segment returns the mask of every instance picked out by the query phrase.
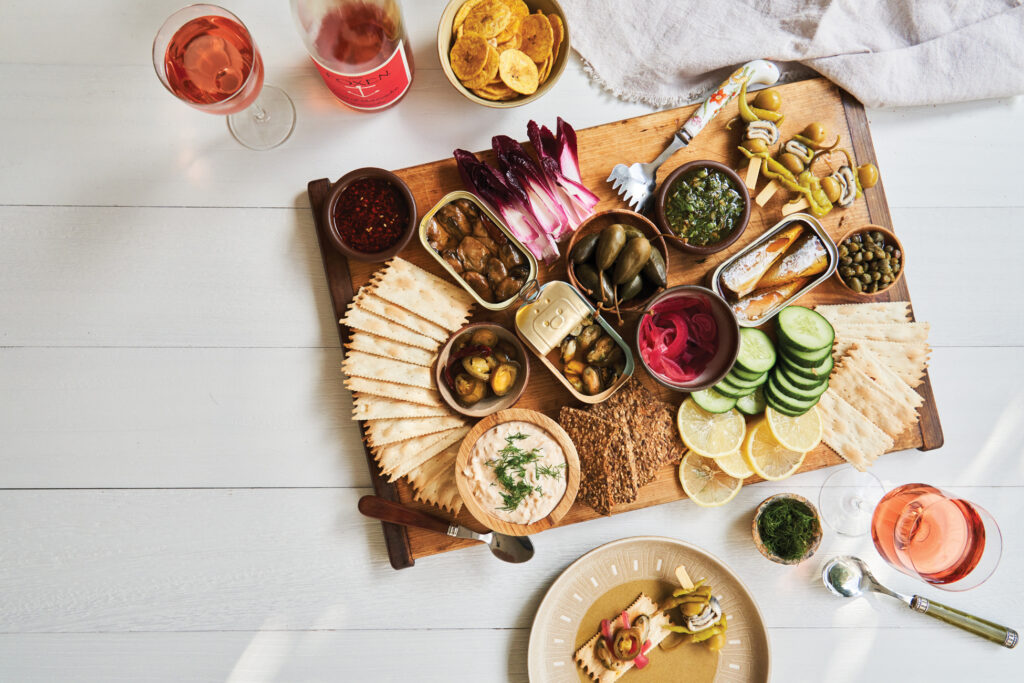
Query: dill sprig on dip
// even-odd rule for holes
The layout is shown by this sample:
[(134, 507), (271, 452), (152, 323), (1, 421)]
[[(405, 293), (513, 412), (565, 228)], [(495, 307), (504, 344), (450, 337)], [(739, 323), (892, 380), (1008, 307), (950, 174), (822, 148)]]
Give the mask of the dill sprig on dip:
[(542, 449), (534, 448), (526, 451), (518, 447), (515, 443), (529, 437), (525, 434), (518, 432), (505, 437), (505, 446), (499, 451), (496, 458), (486, 461), (486, 465), (494, 469), (497, 481), (505, 491), (500, 493), (504, 505), (497, 509), (510, 512), (515, 511), (532, 492), (543, 493), (541, 486), (535, 486), (526, 481), (527, 466), (533, 464), (536, 478), (546, 477), (559, 480), (566, 465), (547, 466), (536, 463), (543, 455)]
[(819, 531), (819, 523), (812, 510), (802, 501), (791, 498), (780, 498), (766, 506), (758, 520), (758, 533), (765, 548), (774, 555), (785, 560), (794, 560), (803, 556), (814, 541)]

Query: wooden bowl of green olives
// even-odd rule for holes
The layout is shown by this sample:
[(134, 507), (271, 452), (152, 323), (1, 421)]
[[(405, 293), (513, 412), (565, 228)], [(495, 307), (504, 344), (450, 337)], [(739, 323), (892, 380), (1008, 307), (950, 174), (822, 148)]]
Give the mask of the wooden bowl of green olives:
[(666, 287), (669, 262), (668, 250), (663, 236), (654, 224), (639, 213), (622, 209), (614, 209), (593, 214), (583, 222), (573, 235), (566, 251), (566, 268), (570, 282), (600, 311), (636, 312), (642, 310), (650, 299)]
[(855, 294), (864, 297), (873, 297), (889, 290), (902, 278), (905, 268), (905, 254), (902, 244), (892, 231), (880, 226), (869, 224), (850, 231), (838, 242), (839, 264), (834, 274), (846, 288)]
[(495, 323), (479, 322), (466, 325), (451, 335), (439, 353), (434, 366), (435, 381), (442, 399), (451, 409), (467, 417), (479, 418), (512, 407), (524, 393), (529, 376), (529, 363), (524, 346), (514, 333)]

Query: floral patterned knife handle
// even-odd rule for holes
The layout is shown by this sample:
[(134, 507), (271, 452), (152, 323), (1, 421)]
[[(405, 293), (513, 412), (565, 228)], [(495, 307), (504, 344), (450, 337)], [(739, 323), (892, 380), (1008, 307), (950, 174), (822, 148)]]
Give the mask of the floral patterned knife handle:
[(777, 65), (765, 60), (754, 60), (743, 65), (730, 75), (698, 108), (683, 125), (676, 135), (684, 145), (689, 143), (739, 92), (744, 83), (770, 85), (776, 83), (781, 75)]

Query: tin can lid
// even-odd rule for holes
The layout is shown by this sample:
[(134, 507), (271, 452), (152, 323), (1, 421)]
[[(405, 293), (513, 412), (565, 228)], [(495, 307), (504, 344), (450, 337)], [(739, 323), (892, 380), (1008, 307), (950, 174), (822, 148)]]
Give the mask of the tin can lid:
[(543, 286), (533, 300), (520, 308), (516, 314), (516, 326), (522, 335), (541, 355), (545, 355), (561, 343), (564, 338), (588, 316), (594, 312), (571, 284), (560, 281), (554, 281)]

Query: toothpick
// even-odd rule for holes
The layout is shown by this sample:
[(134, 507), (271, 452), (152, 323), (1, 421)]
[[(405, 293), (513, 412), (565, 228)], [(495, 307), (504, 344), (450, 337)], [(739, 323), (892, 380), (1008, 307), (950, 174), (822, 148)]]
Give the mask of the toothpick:
[(809, 204), (806, 198), (801, 196), (801, 199), (785, 204), (782, 209), (782, 215), (785, 216), (798, 212), (804, 209), (809, 208)]
[(746, 187), (750, 190), (754, 190), (756, 187), (762, 163), (760, 158), (755, 157), (750, 159), (750, 162), (747, 168), (745, 179)]
[(775, 180), (771, 180), (757, 196), (755, 199), (756, 205), (763, 207), (781, 187)]

